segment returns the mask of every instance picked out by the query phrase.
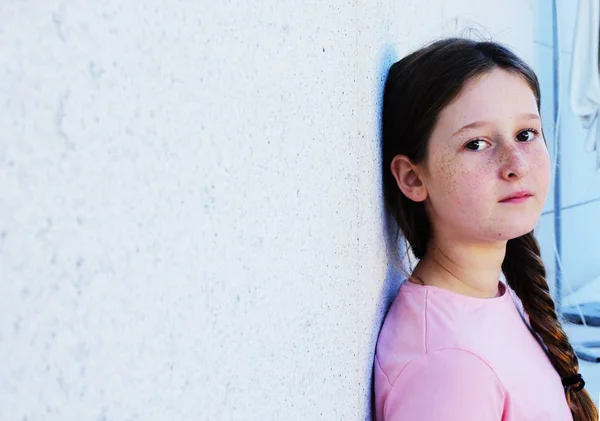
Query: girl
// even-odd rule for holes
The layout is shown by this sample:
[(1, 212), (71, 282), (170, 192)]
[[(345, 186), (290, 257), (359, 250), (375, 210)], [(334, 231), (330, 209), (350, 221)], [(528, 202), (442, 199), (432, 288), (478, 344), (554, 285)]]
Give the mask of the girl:
[[(383, 119), (383, 177), (385, 202), (418, 262), (403, 284), (386, 317), (378, 340), (374, 364), (376, 421), (525, 421), (598, 421), (598, 413), (584, 386), (574, 351), (560, 325), (548, 287), (538, 244), (532, 232), (541, 214), (549, 187), (550, 164), (540, 118), (540, 88), (534, 72), (508, 49), (496, 43), (455, 38), (438, 41), (400, 60), (390, 68), (384, 92)], [(503, 271), (508, 286), (499, 280)]]

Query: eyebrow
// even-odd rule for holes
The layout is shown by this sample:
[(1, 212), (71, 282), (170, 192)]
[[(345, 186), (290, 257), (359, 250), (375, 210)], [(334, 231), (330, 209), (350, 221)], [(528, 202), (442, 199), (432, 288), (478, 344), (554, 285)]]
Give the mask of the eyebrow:
[[(460, 133), (467, 130), (479, 128), (491, 124), (490, 122), (482, 121), (478, 121), (474, 122), (464, 126), (455, 132), (452, 136), (455, 136)], [(540, 117), (538, 114), (530, 113), (526, 113), (519, 116), (520, 119), (535, 120), (541, 121)]]

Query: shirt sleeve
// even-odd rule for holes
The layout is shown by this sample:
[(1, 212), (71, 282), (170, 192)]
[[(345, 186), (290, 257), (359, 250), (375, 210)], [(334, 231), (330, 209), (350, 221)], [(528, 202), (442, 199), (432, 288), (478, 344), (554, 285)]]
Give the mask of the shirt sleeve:
[(492, 368), (478, 356), (467, 351), (455, 349), (446, 349), (429, 353), (410, 362), (403, 370), (393, 384), (385, 401), (384, 408), (384, 421), (438, 421), (442, 420), (455, 421), (501, 421), (503, 413), (505, 392), (503, 387)]

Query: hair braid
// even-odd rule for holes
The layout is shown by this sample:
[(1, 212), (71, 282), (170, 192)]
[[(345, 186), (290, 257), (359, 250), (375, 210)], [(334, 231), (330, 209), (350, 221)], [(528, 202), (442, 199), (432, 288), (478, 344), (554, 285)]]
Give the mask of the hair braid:
[[(540, 248), (533, 231), (520, 237), (508, 241), (505, 258), (502, 265), (502, 269), (509, 285), (518, 295), (529, 318), (531, 327), (544, 343), (549, 359), (562, 379), (577, 375), (579, 368), (578, 359), (557, 316), (555, 306), (550, 294), (546, 278), (546, 271), (540, 255)], [(574, 421), (598, 421), (598, 411), (586, 390), (576, 390), (574, 385), (565, 387), (566, 399), (572, 413)]]

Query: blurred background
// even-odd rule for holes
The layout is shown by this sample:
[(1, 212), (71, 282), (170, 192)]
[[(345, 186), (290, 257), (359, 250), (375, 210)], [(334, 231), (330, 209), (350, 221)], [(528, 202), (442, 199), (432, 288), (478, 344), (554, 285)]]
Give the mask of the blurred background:
[(565, 320), (565, 328), (578, 354), (587, 389), (597, 404), (600, 394), (600, 133), (597, 129), (597, 114), (600, 108), (600, 76), (598, 70), (598, 58), (600, 23), (600, 3), (593, 0), (565, 1), (537, 1), (536, 16), (536, 31), (534, 37), (535, 55), (532, 63), (540, 79), (542, 94), (542, 116), (545, 134), (553, 163), (553, 181), (550, 194), (536, 231), (547, 270), (548, 280), (559, 312)]
[(507, 44), (534, 67), (541, 81), (544, 130), (554, 164), (552, 191), (537, 230), (552, 292), (582, 361), (581, 370), (596, 404), (600, 393), (600, 364), (596, 362), (600, 295), (600, 155), (595, 128), (598, 50), (597, 6), (590, 0), (420, 0), (211, 2), (186, 0), (104, 1), (8, 0), (0, 2), (0, 338), (0, 420), (371, 420), (371, 362), (381, 321), (402, 277), (393, 267), (380, 189), (380, 110), (383, 83), (389, 64), (431, 40), (447, 35), (480, 36)]

